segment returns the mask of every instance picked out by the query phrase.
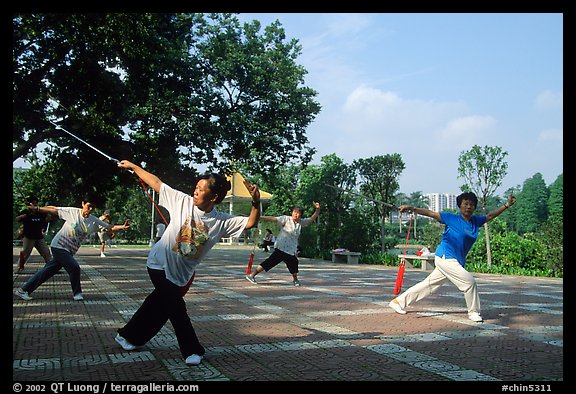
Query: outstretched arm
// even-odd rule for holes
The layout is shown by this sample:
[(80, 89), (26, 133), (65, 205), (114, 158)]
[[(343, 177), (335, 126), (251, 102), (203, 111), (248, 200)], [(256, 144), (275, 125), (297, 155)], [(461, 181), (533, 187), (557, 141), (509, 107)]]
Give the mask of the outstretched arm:
[(163, 183), (158, 177), (151, 173), (143, 169), (139, 166), (127, 160), (123, 160), (118, 163), (118, 167), (129, 170), (134, 171), (139, 178), (149, 186), (153, 188), (156, 192), (160, 193), (160, 187)]
[(274, 216), (262, 216), (261, 215), (260, 220), (265, 221), (274, 222), (278, 219)]
[(30, 211), (31, 212), (36, 212), (54, 215), (54, 216), (58, 217), (58, 207), (54, 206), (35, 207), (31, 205), (27, 206)]
[(129, 224), (125, 224), (123, 225), (111, 225), (111, 226), (107, 228), (114, 233), (118, 231), (123, 230), (130, 228), (130, 226)]
[(398, 208), (400, 213), (404, 212), (404, 211), (408, 212), (412, 212), (416, 214), (429, 217), (439, 221), (441, 220), (441, 217), (439, 213), (425, 208), (419, 208), (407, 205), (402, 205)]
[(502, 206), (495, 209), (486, 215), (486, 221), (488, 222), (492, 220), (498, 216), (511, 206), (516, 202), (516, 197), (511, 194), (510, 194), (508, 198), (508, 201)]

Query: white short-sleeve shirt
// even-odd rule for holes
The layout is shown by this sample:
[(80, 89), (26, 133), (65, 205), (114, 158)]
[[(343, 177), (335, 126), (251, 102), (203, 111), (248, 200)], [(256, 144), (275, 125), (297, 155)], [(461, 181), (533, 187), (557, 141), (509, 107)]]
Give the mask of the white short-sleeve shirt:
[(68, 250), (73, 256), (77, 252), (85, 238), (91, 233), (96, 233), (102, 228), (108, 228), (113, 226), (103, 221), (96, 217), (91, 215), (85, 218), (82, 215), (82, 209), (74, 207), (58, 207), (58, 216), (65, 221), (61, 229), (57, 232), (52, 241), (50, 247)]
[(164, 270), (168, 280), (181, 287), (186, 285), (192, 276), (196, 267), (202, 260), (211, 248), (223, 237), (239, 237), (246, 226), (249, 217), (234, 216), (218, 211), (214, 208), (211, 212), (205, 212), (193, 205), (193, 197), (189, 195), (174, 189), (163, 183), (160, 188), (159, 199), (159, 204), (167, 209), (170, 217), (170, 221), (161, 239), (152, 247), (147, 260), (147, 266), (152, 269)]
[(296, 254), (298, 245), (298, 241), (302, 228), (312, 223), (312, 219), (308, 218), (301, 219), (298, 223), (295, 223), (291, 216), (283, 215), (276, 217), (277, 222), (281, 227), (278, 236), (274, 245), (275, 248), (281, 250), (286, 253), (292, 255)]

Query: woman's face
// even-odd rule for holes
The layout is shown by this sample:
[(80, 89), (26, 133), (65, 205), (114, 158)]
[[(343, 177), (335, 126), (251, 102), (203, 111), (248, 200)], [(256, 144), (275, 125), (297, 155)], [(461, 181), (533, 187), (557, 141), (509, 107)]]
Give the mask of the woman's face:
[(212, 193), (208, 186), (208, 180), (202, 178), (197, 184), (193, 194), (193, 200), (195, 205), (205, 212), (209, 212), (213, 207), (215, 203), (217, 196)]
[(88, 217), (95, 207), (89, 202), (82, 202), (82, 216), (86, 218), (87, 217)]
[(472, 200), (464, 199), (461, 202), (460, 207), (460, 211), (463, 216), (468, 218), (471, 217), (475, 210), (476, 206)]
[(292, 218), (295, 223), (298, 223), (300, 221), (301, 217), (301, 213), (299, 209), (293, 209), (292, 214)]

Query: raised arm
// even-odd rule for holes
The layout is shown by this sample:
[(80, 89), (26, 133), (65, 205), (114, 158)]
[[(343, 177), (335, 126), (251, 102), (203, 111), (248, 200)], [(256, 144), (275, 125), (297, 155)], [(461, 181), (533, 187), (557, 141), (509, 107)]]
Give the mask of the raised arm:
[(318, 218), (320, 211), (320, 203), (318, 202), (313, 202), (313, 206), (314, 205), (316, 209), (314, 213), (312, 214), (310, 218), (312, 221), (316, 221), (317, 217)]
[(425, 208), (419, 208), (407, 205), (402, 205), (398, 208), (400, 213), (404, 212), (405, 211), (410, 213), (411, 212), (415, 213), (419, 215), (426, 216), (435, 219), (435, 220), (440, 221), (441, 217), (439, 213)]
[(261, 214), (260, 205), (260, 194), (258, 186), (254, 184), (250, 184), (247, 180), (244, 179), (244, 184), (250, 194), (252, 198), (252, 206), (248, 221), (246, 225), (246, 229), (250, 229), (257, 226)]
[(502, 206), (495, 209), (486, 215), (486, 221), (488, 222), (492, 220), (498, 216), (511, 206), (516, 202), (516, 198), (514, 195), (510, 194), (508, 198), (508, 201)]
[(118, 167), (129, 170), (133, 171), (139, 178), (149, 186), (153, 188), (156, 192), (160, 193), (160, 187), (163, 183), (158, 177), (151, 173), (143, 169), (139, 166), (127, 160), (123, 160), (118, 163)]

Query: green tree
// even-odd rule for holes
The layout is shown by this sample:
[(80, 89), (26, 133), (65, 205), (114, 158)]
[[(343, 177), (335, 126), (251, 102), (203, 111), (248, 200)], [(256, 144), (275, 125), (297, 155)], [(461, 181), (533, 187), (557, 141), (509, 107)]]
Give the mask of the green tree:
[[(507, 172), (508, 165), (504, 160), (508, 153), (503, 151), (501, 147), (480, 146), (475, 145), (468, 151), (462, 152), (459, 157), (459, 167), (458, 169), (459, 177), (464, 179), (466, 183), (460, 188), (463, 190), (470, 190), (477, 195), (483, 211), (486, 212), (488, 199), (500, 186)], [(492, 262), (489, 231), (488, 223), (484, 223), (488, 265), (489, 267)]]
[(563, 174), (560, 174), (553, 183), (549, 186), (549, 197), (547, 202), (548, 216), (549, 219), (557, 220), (563, 221)]
[[(398, 178), (405, 167), (404, 162), (399, 154), (389, 154), (363, 159), (357, 159), (352, 164), (356, 170), (360, 181), (360, 193), (371, 199), (387, 202), (393, 202), (399, 188)], [(385, 219), (392, 208), (387, 205), (374, 203), (373, 206), (374, 211), (380, 220), (381, 235), (381, 251), (386, 252), (385, 241), (386, 236)]]
[(345, 191), (354, 187), (356, 175), (352, 166), (345, 163), (337, 155), (331, 154), (321, 158), (321, 166), (308, 166), (301, 173), (301, 181), (299, 187), (295, 191), (307, 205), (314, 199), (320, 202), (322, 207), (319, 219), (318, 226), (305, 228), (308, 232), (317, 231), (317, 245), (320, 252), (324, 257), (328, 257), (330, 250), (339, 247), (347, 248), (351, 250), (365, 250), (371, 243), (370, 231), (372, 226), (366, 225), (360, 206), (365, 203), (361, 198)]
[(547, 205), (549, 197), (549, 192), (541, 173), (537, 173), (523, 182), (522, 190), (519, 194), (515, 212), (517, 223), (517, 231), (521, 234), (537, 231), (542, 223), (547, 220), (548, 214)]
[(539, 259), (543, 261), (548, 274), (551, 276), (562, 277), (563, 273), (563, 220), (555, 216), (552, 216), (542, 224), (539, 231), (534, 237), (539, 241), (541, 246), (539, 250)]
[[(107, 161), (82, 143), (55, 129), (47, 120), (53, 121), (115, 158), (136, 160), (169, 184), (182, 189), (188, 187), (199, 163), (224, 173), (243, 163), (258, 171), (272, 170), (290, 162), (308, 162), (315, 150), (309, 147), (305, 129), (321, 109), (315, 98), (317, 93), (304, 85), (305, 68), (295, 63), (301, 49), (296, 39), (287, 40), (278, 21), (262, 30), (259, 22), (240, 24), (235, 16), (228, 14), (170, 14), (166, 13), (138, 14), (43, 14), (18, 14), (13, 16), (13, 160), (30, 155), (40, 142), (48, 143), (43, 161), (56, 160), (69, 169), (67, 181), (56, 185), (64, 190), (72, 179), (90, 179), (90, 186), (102, 194), (114, 186), (109, 176), (117, 170), (113, 161)], [(116, 182), (127, 178), (122, 174)]]

